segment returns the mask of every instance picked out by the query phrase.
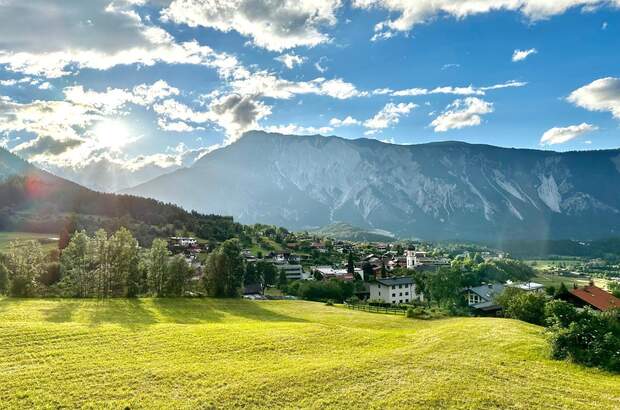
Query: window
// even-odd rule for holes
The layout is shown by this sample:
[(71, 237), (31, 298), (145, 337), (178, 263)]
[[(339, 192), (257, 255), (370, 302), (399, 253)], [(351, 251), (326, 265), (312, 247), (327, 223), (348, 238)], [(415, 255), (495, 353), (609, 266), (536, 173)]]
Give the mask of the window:
[(393, 284), (392, 289), (396, 289), (396, 286), (394, 285)]
[(396, 294), (394, 293), (392, 293), (392, 297), (396, 297)]
[(398, 286), (400, 287), (398, 288), (402, 288), (402, 284)]
[(378, 295), (381, 296), (381, 292), (379, 290)]
[(405, 292), (405, 296), (408, 296), (409, 294), (409, 292)]
[(405, 299), (405, 302), (409, 302), (409, 299)]
[(402, 299), (398, 301), (400, 302), (398, 303), (401, 303), (402, 305), (403, 301)]
[(378, 284), (378, 288), (381, 288), (381, 284)]
[(399, 296), (402, 296), (403, 295), (401, 291), (399, 294)]

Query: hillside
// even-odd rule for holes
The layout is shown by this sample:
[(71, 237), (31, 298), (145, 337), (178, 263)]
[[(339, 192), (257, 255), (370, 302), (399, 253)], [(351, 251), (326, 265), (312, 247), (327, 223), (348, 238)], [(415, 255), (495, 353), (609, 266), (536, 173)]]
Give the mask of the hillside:
[(396, 240), (396, 238), (386, 231), (359, 228), (345, 223), (334, 223), (316, 230), (310, 231), (314, 234), (340, 240), (345, 240), (363, 242), (391, 242)]
[(126, 195), (118, 195), (96, 192), (41, 170), (0, 148), (0, 231), (19, 231), (57, 234), (70, 223), (73, 229), (88, 229), (93, 230), (103, 227), (113, 231), (122, 225), (131, 229), (142, 242), (147, 242), (155, 236), (180, 229), (185, 229), (195, 233), (206, 239), (224, 240), (240, 231), (240, 225), (235, 223), (232, 218), (213, 215), (204, 215), (193, 212), (188, 212), (175, 205), (163, 203), (155, 200)]
[(615, 236), (620, 233), (620, 150), (572, 152), (562, 153), (450, 142), (413, 145), (395, 145), (367, 139), (349, 140), (336, 137), (298, 136), (250, 132), (234, 144), (205, 155), (191, 167), (173, 172), (126, 191), (133, 194), (154, 198), (204, 212), (231, 215), (243, 223), (270, 223), (296, 230), (315, 229), (338, 221), (368, 229), (384, 229), (404, 238), (481, 240), (500, 243), (506, 239), (591, 239)]
[(0, 395), (3, 407), (14, 408), (55, 407), (164, 408), (241, 407), (266, 408), (516, 408), (615, 409), (620, 405), (620, 377), (567, 363), (548, 360), (541, 328), (510, 320), (475, 318), (424, 322), (393, 316), (352, 311), (310, 302), (220, 300), (200, 299), (189, 300), (152, 299), (99, 301), (89, 300), (28, 300), (0, 299)]

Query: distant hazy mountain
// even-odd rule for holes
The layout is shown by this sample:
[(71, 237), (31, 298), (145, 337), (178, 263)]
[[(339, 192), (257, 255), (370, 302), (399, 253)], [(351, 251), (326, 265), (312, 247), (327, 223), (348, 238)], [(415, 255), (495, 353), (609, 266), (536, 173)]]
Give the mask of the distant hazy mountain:
[(147, 243), (155, 237), (173, 233), (177, 230), (187, 230), (198, 234), (205, 239), (223, 240), (239, 234), (240, 226), (229, 217), (214, 216), (189, 213), (175, 205), (163, 203), (150, 199), (96, 192), (37, 168), (0, 147), (0, 232), (9, 230), (35, 232), (58, 233), (70, 223), (73, 229), (82, 229), (95, 230), (99, 228), (114, 230), (122, 225), (128, 227), (143, 243)]
[(334, 222), (345, 222), (359, 227), (384, 229), (402, 237), (416, 237), (430, 239), (473, 239), (498, 241), (519, 238), (595, 238), (620, 234), (620, 150), (557, 153), (550, 151), (515, 149), (451, 142), (404, 146), (365, 139), (349, 140), (334, 137), (296, 136), (251, 132), (235, 143), (206, 155), (189, 168), (179, 170), (133, 188), (128, 192), (178, 204), (188, 209), (233, 216), (243, 223), (272, 223), (294, 229), (305, 229), (327, 225)]

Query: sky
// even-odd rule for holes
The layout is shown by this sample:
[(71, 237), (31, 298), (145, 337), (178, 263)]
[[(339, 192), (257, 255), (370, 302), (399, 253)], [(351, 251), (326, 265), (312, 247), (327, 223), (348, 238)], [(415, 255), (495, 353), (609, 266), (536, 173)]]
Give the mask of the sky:
[[(80, 182), (104, 169), (113, 175), (134, 175), (128, 185), (192, 163), (211, 150), (233, 143), (246, 131), (258, 129), (289, 134), (318, 134), (351, 138), (371, 138), (402, 145), (451, 140), (522, 148), (549, 149), (558, 151), (618, 148), (620, 140), (620, 0), (49, 0), (0, 0), (0, 145), (42, 167)], [(101, 186), (103, 190), (123, 187)]]

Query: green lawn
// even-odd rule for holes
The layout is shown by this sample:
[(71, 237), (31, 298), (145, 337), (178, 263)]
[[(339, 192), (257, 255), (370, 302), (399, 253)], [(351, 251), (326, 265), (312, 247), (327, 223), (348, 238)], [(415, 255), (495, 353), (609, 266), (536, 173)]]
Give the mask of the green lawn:
[(542, 328), (515, 321), (489, 318), (459, 318), (425, 322), (394, 316), (361, 312), (309, 302), (190, 299), (180, 300), (115, 300), (104, 302), (85, 300), (32, 300), (0, 299), (0, 408), (172, 408), (176, 409), (217, 408), (410, 408), (513, 408), (620, 409), (620, 376), (548, 359)]
[(44, 234), (21, 232), (0, 232), (0, 252), (5, 251), (9, 243), (9, 242), (17, 240), (35, 240), (39, 241), (43, 244), (45, 249), (49, 249), (50, 250), (57, 247), (57, 236), (49, 234)]

